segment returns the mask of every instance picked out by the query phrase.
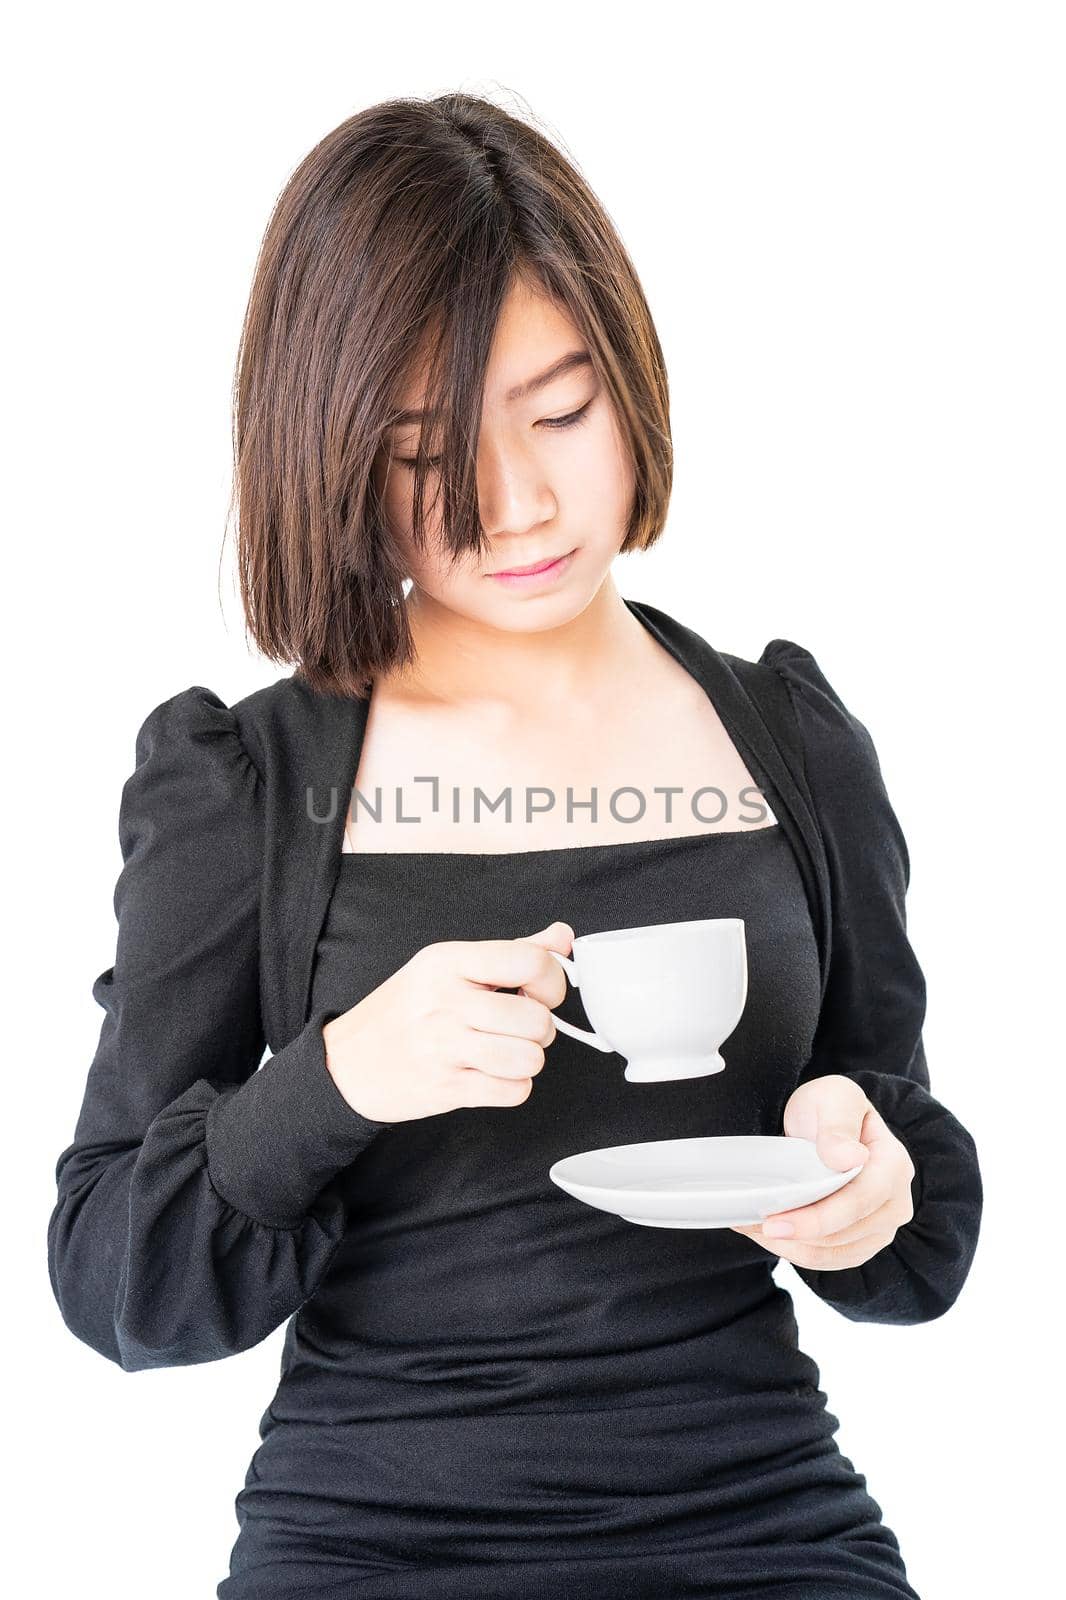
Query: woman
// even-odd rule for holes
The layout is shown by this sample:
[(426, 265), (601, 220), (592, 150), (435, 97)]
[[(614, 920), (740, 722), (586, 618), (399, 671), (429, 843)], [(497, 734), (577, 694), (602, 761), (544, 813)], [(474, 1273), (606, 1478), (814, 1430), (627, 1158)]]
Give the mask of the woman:
[[(644, 296), (614, 229), (579, 175), (541, 134), (479, 99), (459, 95), (378, 105), (334, 130), (302, 163), (277, 204), (257, 267), (239, 359), (236, 417), (241, 593), (256, 644), (296, 671), (229, 708), (209, 688), (190, 686), (149, 713), (121, 800), (117, 958), (92, 989), (106, 1013), (73, 1143), (60, 1155), (48, 1260), (66, 1325), (125, 1371), (214, 1360), (250, 1347), (287, 1322), (281, 1376), (236, 1508), (240, 1527), (221, 1599), (305, 1596), (571, 1596), (912, 1596), (897, 1541), (835, 1437), (815, 1363), (798, 1349), (790, 1298), (771, 1278), (780, 1257), (848, 1318), (910, 1324), (942, 1315), (959, 1295), (977, 1243), (982, 1189), (972, 1137), (930, 1093), (921, 1035), (925, 986), (904, 929), (908, 858), (869, 736), (801, 645), (775, 639), (757, 664), (723, 655), (664, 612), (620, 598), (610, 572), (616, 554), (651, 546), (663, 529), (671, 479), (666, 372)], [(749, 999), (717, 1077), (630, 1085), (617, 1063), (556, 1032), (553, 1014), (584, 1019), (555, 959), (580, 931), (718, 916), (745, 918)], [(781, 1133), (814, 1139), (828, 1165), (863, 1169), (835, 1194), (761, 1227), (709, 1230), (638, 1226), (574, 1200), (547, 1178), (553, 1160), (584, 1149), (703, 1133)]]

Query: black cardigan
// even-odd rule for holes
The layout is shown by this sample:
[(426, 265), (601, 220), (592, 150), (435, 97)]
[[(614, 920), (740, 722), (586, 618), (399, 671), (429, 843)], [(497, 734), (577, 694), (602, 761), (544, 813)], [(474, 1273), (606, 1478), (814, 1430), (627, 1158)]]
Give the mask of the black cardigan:
[[(293, 673), (228, 707), (208, 688), (193, 685), (152, 709), (137, 733), (135, 768), (122, 789), (118, 834), (124, 863), (113, 895), (118, 927), (115, 962), (94, 981), (92, 993), (105, 1012), (73, 1138), (56, 1165), (57, 1200), (48, 1225), (49, 1276), (63, 1319), (75, 1336), (127, 1371), (215, 1360), (256, 1345), (312, 1296), (349, 1224), (333, 1181), (385, 1127), (350, 1108), (325, 1067), (322, 1013), (308, 1013), (314, 951), (338, 870), (345, 814), (356, 774), (369, 701), (312, 693)], [(842, 1271), (794, 1269), (819, 1296), (853, 1320), (912, 1324), (941, 1316), (959, 1296), (976, 1250), (984, 1195), (974, 1140), (931, 1092), (922, 1038), (926, 985), (906, 933), (907, 852), (869, 733), (828, 683), (811, 653), (789, 640), (773, 639), (756, 664), (718, 652), (693, 631), (650, 605), (626, 600), (629, 610), (702, 684), (796, 852), (818, 941), (823, 1000), (812, 1056), (799, 1081), (838, 1072), (853, 1077), (912, 1155), (914, 1216), (871, 1261)]]

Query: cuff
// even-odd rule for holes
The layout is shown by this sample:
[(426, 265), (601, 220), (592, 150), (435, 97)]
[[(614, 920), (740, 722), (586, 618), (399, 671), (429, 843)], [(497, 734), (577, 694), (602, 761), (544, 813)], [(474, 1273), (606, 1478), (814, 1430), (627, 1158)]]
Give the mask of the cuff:
[(813, 1291), (852, 1320), (902, 1324), (926, 1322), (941, 1316), (955, 1303), (970, 1270), (979, 1235), (983, 1204), (982, 1180), (974, 1141), (966, 1128), (921, 1085), (894, 1080), (879, 1082), (881, 1074), (855, 1074), (891, 1130), (905, 1144), (915, 1168), (912, 1184), (913, 1216), (884, 1248), (860, 1266), (838, 1270), (796, 1268), (798, 1274)]
[(365, 1117), (348, 1104), (327, 1067), (322, 1027), (339, 1013), (335, 1010), (317, 1011), (288, 1045), (268, 1058), (240, 1087), (221, 1093), (208, 1109), (204, 1126), (208, 1176), (221, 1199), (251, 1218), (273, 1227), (300, 1226), (321, 1189), (353, 1161), (388, 1124)]

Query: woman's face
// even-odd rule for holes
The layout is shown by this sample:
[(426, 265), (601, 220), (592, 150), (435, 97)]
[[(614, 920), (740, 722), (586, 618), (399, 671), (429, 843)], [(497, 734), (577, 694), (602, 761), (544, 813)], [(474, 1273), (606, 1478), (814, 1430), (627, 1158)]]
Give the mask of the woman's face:
[[(598, 591), (626, 534), (634, 487), (633, 469), (605, 391), (571, 322), (546, 298), (518, 282), (504, 301), (487, 368), (477, 470), (480, 517), (491, 552), (485, 559), (470, 551), (453, 564), (447, 549), (440, 556), (439, 509), (433, 502), (436, 481), (431, 470), (426, 485), (428, 552), (423, 555), (412, 536), (413, 460), (420, 433), (417, 420), (394, 426), (375, 465), (375, 479), (389, 525), (415, 587), (410, 597), (419, 605), (436, 603), (467, 618), (506, 630), (536, 630), (557, 626), (580, 613)], [(493, 574), (559, 557), (569, 558), (559, 572), (523, 582), (506, 581)], [(419, 410), (424, 402), (417, 389), (402, 400), (403, 409)], [(560, 371), (537, 383), (561, 362)]]

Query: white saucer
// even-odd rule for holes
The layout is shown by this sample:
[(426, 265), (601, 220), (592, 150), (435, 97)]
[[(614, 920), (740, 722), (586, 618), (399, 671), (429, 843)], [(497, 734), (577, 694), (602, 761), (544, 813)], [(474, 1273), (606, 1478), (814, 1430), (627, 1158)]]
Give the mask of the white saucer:
[(863, 1169), (859, 1165), (841, 1172), (828, 1167), (819, 1158), (813, 1140), (784, 1136), (709, 1136), (631, 1144), (575, 1154), (555, 1162), (549, 1170), (549, 1178), (573, 1197), (634, 1223), (664, 1227), (719, 1228), (757, 1223), (769, 1214), (808, 1204), (837, 1190)]

